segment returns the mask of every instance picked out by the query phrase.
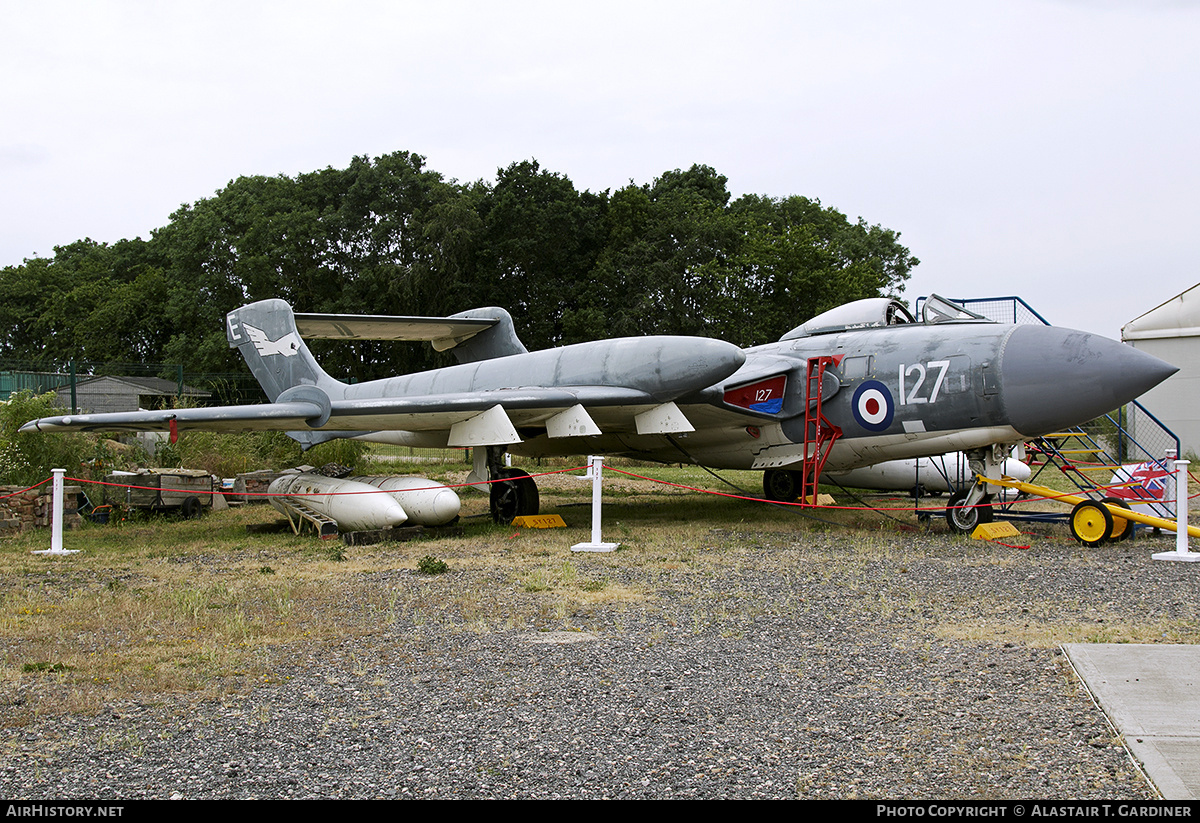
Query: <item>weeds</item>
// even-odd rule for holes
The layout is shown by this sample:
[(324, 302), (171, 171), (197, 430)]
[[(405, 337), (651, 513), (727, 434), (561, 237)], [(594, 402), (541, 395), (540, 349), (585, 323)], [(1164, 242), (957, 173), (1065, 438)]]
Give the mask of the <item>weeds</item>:
[(421, 557), (417, 564), (417, 569), (420, 574), (432, 576), (443, 574), (449, 571), (449, 567), (447, 563), (431, 555), (426, 555)]

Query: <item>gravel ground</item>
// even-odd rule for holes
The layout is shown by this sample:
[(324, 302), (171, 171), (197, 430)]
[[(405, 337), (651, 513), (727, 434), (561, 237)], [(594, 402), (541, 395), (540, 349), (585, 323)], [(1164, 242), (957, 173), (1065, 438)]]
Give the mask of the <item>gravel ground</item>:
[[(760, 535), (713, 530), (695, 556), (724, 552), (717, 562), (635, 563), (624, 553), (573, 558), (580, 569), (652, 593), (642, 601), (584, 604), (566, 616), (482, 631), (449, 611), (443, 620), (396, 620), (337, 643), (287, 650), (268, 683), (250, 684), (218, 701), (168, 695), (111, 705), (99, 716), (36, 717), (24, 725), (6, 724), (0, 790), (6, 798), (934, 798), (1147, 798), (1156, 796), (1058, 651), (1057, 642), (1118, 639), (1127, 625), (1162, 627), (1162, 642), (1179, 642), (1172, 632), (1194, 631), (1198, 583), (1190, 564), (1152, 563), (1149, 554), (1173, 547), (1173, 537), (1137, 540), (1087, 553), (1064, 538), (1034, 539), (1028, 551), (954, 538), (940, 532), (865, 534), (839, 531)], [(348, 591), (347, 611), (416, 583), (408, 574), (367, 575)], [(435, 580), (449, 591), (474, 574), (476, 584), (504, 588), (503, 578), (457, 569)], [(552, 592), (513, 596), (553, 598)]]

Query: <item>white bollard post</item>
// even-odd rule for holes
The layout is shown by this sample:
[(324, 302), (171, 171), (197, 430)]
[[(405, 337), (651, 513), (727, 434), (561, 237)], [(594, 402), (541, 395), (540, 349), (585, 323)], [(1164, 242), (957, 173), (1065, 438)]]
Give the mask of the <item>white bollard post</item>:
[(1186, 460), (1175, 460), (1176, 515), (1177, 527), (1176, 551), (1181, 554), (1187, 554), (1189, 550), (1187, 529), (1188, 521), (1188, 481), (1187, 468), (1190, 462)]
[(1165, 458), (1162, 465), (1168, 469), (1163, 480), (1163, 490), (1162, 501), (1164, 505), (1165, 517), (1171, 517), (1169, 506), (1175, 505), (1177, 499), (1176, 488), (1176, 476), (1174, 468), (1174, 464), (1178, 456), (1176, 449), (1168, 448), (1165, 452)]
[(63, 485), (65, 469), (52, 469), (52, 544), (50, 549), (35, 551), (31, 553), (51, 555), (64, 555), (76, 553), (79, 550), (63, 550), (63, 510), (64, 496)]
[(592, 525), (591, 542), (575, 544), (571, 547), (572, 551), (610, 552), (616, 549), (620, 544), (616, 543), (605, 543), (601, 541), (601, 501), (603, 456), (589, 456), (588, 476), (592, 479)]
[(1190, 553), (1188, 542), (1188, 477), (1187, 468), (1189, 464), (1189, 460), (1175, 460), (1175, 484), (1176, 532), (1176, 549), (1172, 552), (1163, 552), (1152, 554), (1153, 559), (1162, 560), (1193, 562), (1200, 561), (1200, 553)]

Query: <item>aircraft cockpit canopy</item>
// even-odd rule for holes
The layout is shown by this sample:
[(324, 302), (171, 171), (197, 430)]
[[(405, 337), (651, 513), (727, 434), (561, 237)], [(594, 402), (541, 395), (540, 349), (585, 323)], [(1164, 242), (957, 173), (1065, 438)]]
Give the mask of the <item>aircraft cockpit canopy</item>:
[[(822, 334), (914, 323), (918, 322), (901, 301), (887, 297), (858, 300), (826, 311), (809, 320), (785, 334), (779, 340), (784, 341)], [(950, 322), (991, 322), (986, 318), (938, 295), (932, 295), (923, 301), (920, 323), (927, 325)]]
[(926, 324), (933, 324), (947, 322), (976, 322), (980, 321), (989, 322), (988, 318), (973, 312), (951, 301), (933, 293), (924, 302), (921, 309), (922, 322)]
[(859, 300), (831, 309), (814, 317), (782, 336), (781, 341), (801, 338), (819, 334), (912, 323), (916, 322), (904, 304), (898, 300), (884, 297)]

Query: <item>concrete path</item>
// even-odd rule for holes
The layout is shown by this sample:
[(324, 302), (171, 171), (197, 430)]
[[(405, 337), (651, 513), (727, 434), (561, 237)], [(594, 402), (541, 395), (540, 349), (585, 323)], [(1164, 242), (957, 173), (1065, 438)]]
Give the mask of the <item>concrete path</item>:
[(1063, 647), (1071, 662), (1164, 798), (1172, 800), (1200, 799), (1200, 680), (1200, 646), (1113, 644), (1068, 644)]

